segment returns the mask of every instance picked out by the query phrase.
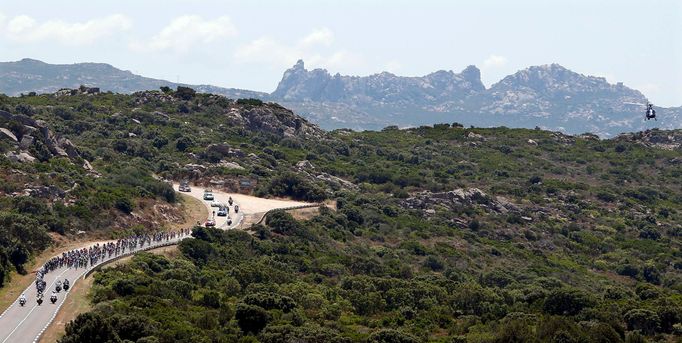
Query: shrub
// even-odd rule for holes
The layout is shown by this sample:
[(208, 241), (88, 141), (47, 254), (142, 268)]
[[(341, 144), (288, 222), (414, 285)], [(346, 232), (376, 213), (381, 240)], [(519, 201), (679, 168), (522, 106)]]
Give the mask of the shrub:
[(247, 98), (241, 98), (236, 101), (237, 104), (244, 105), (259, 106), (263, 105), (263, 101), (259, 99), (251, 98), (245, 99)]
[(194, 145), (194, 143), (191, 138), (182, 136), (184, 137), (182, 137), (178, 138), (175, 143), (175, 146), (178, 151), (183, 152)]
[(304, 179), (297, 174), (289, 172), (285, 172), (271, 179), (270, 181), (261, 192), (278, 196), (288, 196), (298, 200), (309, 201), (321, 201), (326, 198), (326, 194), (322, 188)]
[(237, 305), (235, 317), (239, 326), (244, 333), (259, 333), (266, 326), (270, 319), (269, 315), (262, 307), (251, 305), (241, 303)]
[(389, 329), (384, 329), (373, 333), (368, 337), (367, 342), (370, 343), (416, 343), (420, 341), (413, 336), (409, 334), (400, 331)]
[(247, 304), (257, 306), (267, 310), (276, 309), (283, 311), (284, 313), (288, 313), (296, 307), (296, 304), (293, 299), (287, 296), (283, 296), (275, 293), (265, 292), (260, 292), (253, 294), (248, 295), (241, 300)]
[(629, 311), (625, 314), (624, 319), (626, 323), (629, 330), (638, 330), (647, 335), (653, 335), (659, 328), (660, 319), (656, 313), (652, 311), (645, 309), (634, 309)]
[(196, 94), (196, 91), (190, 87), (178, 86), (176, 90), (175, 96), (183, 100), (190, 100), (194, 98)]
[(116, 343), (121, 341), (111, 324), (105, 317), (97, 313), (89, 312), (87, 313), (81, 314), (74, 320), (66, 325), (65, 332), (65, 337), (60, 340), (60, 343), (100, 342), (107, 342)]
[(555, 315), (575, 315), (582, 311), (584, 308), (592, 306), (593, 301), (589, 296), (578, 290), (572, 289), (559, 289), (551, 292), (545, 300), (543, 308), (544, 312)]

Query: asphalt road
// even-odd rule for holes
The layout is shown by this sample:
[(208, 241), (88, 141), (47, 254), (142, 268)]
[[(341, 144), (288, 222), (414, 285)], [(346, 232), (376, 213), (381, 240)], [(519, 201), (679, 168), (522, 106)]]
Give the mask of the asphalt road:
[[(63, 281), (66, 277), (71, 283), (71, 288), (90, 269), (78, 268), (62, 268), (49, 272), (44, 276), (47, 286), (42, 305), (38, 305), (36, 301), (36, 289), (33, 283), (24, 290), (27, 300), (25, 307), (20, 306), (18, 297), (0, 316), (0, 343), (15, 343), (36, 342), (54, 318), (63, 304), (68, 293), (62, 290), (58, 295), (58, 300), (54, 305), (50, 302), (49, 298), (57, 280)], [(243, 213), (234, 214), (234, 206), (230, 206), (231, 225), (227, 225), (227, 217), (215, 216), (217, 227), (224, 229), (235, 228), (243, 218)], [(136, 252), (172, 243), (176, 243), (180, 240), (191, 236), (187, 235), (167, 241), (155, 242), (133, 251)], [(188, 194), (203, 201), (209, 210), (209, 217), (214, 210), (217, 214), (217, 208), (211, 208), (208, 202), (203, 200), (203, 189), (194, 188)], [(215, 199), (226, 204), (230, 195), (220, 192), (214, 192)], [(92, 242), (84, 247), (89, 247), (94, 245), (98, 242)], [(104, 262), (117, 258), (113, 257), (102, 260)]]
[[(242, 206), (237, 203), (237, 199), (233, 199), (233, 205), (229, 207), (229, 213), (227, 217), (223, 217), (217, 216), (218, 207), (210, 207), (211, 201), (207, 201), (203, 200), (204, 190), (203, 188), (195, 187), (191, 187), (191, 192), (185, 193), (195, 198), (202, 200), (209, 210), (209, 218), (214, 218), (216, 222), (216, 227), (223, 229), (230, 229), (236, 227), (243, 219), (243, 209), (240, 209), (240, 212), (235, 213), (235, 205)], [(230, 194), (218, 191), (213, 191), (214, 201), (227, 205), (230, 197)], [(174, 189), (178, 189), (178, 185), (174, 185)], [(228, 220), (231, 220), (231, 224), (228, 226)], [(199, 224), (204, 225), (203, 221)]]

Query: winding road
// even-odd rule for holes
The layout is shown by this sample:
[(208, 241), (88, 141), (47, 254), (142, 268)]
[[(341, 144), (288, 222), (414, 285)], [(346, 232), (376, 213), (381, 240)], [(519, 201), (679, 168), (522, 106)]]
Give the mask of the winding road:
[[(153, 242), (126, 254), (104, 259), (99, 264), (85, 268), (60, 268), (45, 274), (44, 279), (47, 283), (47, 289), (43, 304), (39, 306), (36, 301), (36, 291), (33, 283), (27, 286), (24, 292), (27, 298), (26, 306), (20, 306), (18, 298), (6, 309), (0, 315), (0, 343), (14, 343), (37, 342), (42, 334), (52, 322), (66, 299), (68, 292), (63, 291), (58, 294), (58, 301), (52, 305), (49, 300), (49, 295), (54, 288), (57, 280), (69, 279), (72, 287), (93, 269), (105, 263), (136, 252), (143, 251), (167, 245), (176, 244), (181, 240), (192, 236), (186, 235), (158, 242)], [(229, 194), (219, 191), (213, 192), (216, 201), (226, 204), (231, 195), (234, 202), (229, 211), (232, 222), (228, 225), (228, 217), (221, 217), (215, 216), (216, 227), (223, 229), (232, 229), (240, 226), (248, 215), (252, 215), (274, 209), (305, 205), (309, 204), (294, 201), (265, 199), (239, 194)], [(191, 192), (184, 193), (202, 201), (208, 209), (211, 217), (214, 210), (216, 213), (218, 208), (210, 207), (209, 202), (203, 200), (203, 188), (192, 187)], [(106, 243), (106, 241), (91, 242), (83, 246), (87, 248), (96, 244)], [(240, 209), (239, 213), (234, 213), (234, 205), (238, 205)], [(207, 218), (201, 220), (202, 225)], [(178, 188), (177, 183), (174, 188)]]

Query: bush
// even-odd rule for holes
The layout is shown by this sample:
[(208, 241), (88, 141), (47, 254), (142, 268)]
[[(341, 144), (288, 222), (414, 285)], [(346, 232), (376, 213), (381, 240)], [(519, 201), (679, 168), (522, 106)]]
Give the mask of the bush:
[(132, 200), (127, 197), (121, 196), (115, 201), (114, 205), (117, 209), (126, 214), (129, 214), (133, 212), (134, 206)]
[(559, 289), (551, 292), (545, 300), (543, 308), (544, 312), (555, 315), (576, 315), (584, 309), (593, 305), (593, 301), (589, 296), (578, 290), (572, 289)]
[(121, 340), (108, 320), (103, 316), (97, 313), (90, 312), (81, 314), (74, 320), (66, 325), (65, 332), (65, 337), (58, 342), (62, 343), (102, 342), (109, 342), (114, 343), (121, 342)]
[(400, 331), (389, 329), (384, 329), (379, 331), (372, 333), (367, 340), (368, 343), (416, 343), (420, 341), (413, 336), (409, 334)]
[(194, 145), (194, 143), (191, 138), (187, 137), (181, 137), (176, 140), (175, 145), (176, 149), (181, 152), (183, 152)]
[(175, 96), (183, 100), (190, 100), (194, 98), (196, 94), (196, 91), (190, 87), (178, 86), (176, 90)]
[(235, 317), (239, 326), (244, 333), (259, 333), (266, 326), (270, 319), (270, 317), (266, 310), (258, 306), (244, 304), (240, 302), (237, 306)]
[(273, 232), (284, 235), (295, 235), (299, 234), (303, 231), (303, 227), (288, 213), (283, 211), (277, 211), (268, 215), (266, 221), (266, 225), (271, 228)]
[(286, 172), (274, 177), (261, 192), (278, 196), (287, 196), (297, 200), (310, 201), (315, 202), (324, 200), (327, 197), (325, 191), (320, 187), (304, 179), (299, 175), (294, 173)]
[(283, 311), (284, 313), (288, 313), (296, 307), (296, 304), (293, 299), (287, 296), (283, 296), (275, 293), (265, 292), (260, 292), (253, 294), (248, 295), (241, 300), (247, 304), (257, 306), (267, 310), (277, 309)]
[(624, 319), (626, 323), (629, 330), (638, 330), (647, 335), (652, 335), (657, 332), (659, 328), (660, 320), (658, 316), (655, 312), (645, 309), (634, 309), (629, 311), (625, 314)]
[(263, 101), (259, 99), (252, 98), (244, 99), (246, 98), (241, 98), (236, 101), (237, 104), (244, 105), (260, 106), (263, 105)]

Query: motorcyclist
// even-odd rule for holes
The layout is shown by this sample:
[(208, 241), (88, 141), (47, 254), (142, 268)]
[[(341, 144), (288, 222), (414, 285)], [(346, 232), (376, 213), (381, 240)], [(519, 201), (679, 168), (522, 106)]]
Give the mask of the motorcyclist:
[(26, 300), (26, 296), (23, 292), (19, 299), (19, 302), (21, 306), (25, 306), (23, 305), (25, 304), (27, 299)]
[(56, 288), (55, 286), (56, 292), (60, 292), (62, 288), (62, 284), (61, 281), (58, 280), (56, 283)]
[(40, 290), (37, 295), (37, 300), (36, 298), (38, 305), (41, 305), (43, 301), (43, 294)]
[(51, 295), (50, 300), (53, 304), (56, 303), (57, 299), (57, 294), (54, 290)]
[(69, 280), (65, 278), (63, 283), (63, 287), (65, 291), (69, 289), (70, 284)]

